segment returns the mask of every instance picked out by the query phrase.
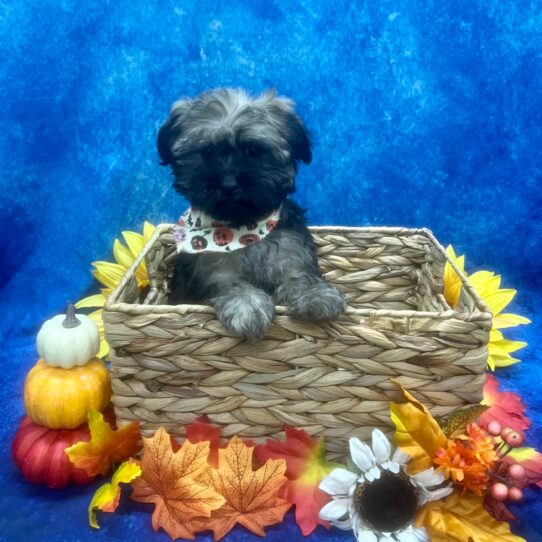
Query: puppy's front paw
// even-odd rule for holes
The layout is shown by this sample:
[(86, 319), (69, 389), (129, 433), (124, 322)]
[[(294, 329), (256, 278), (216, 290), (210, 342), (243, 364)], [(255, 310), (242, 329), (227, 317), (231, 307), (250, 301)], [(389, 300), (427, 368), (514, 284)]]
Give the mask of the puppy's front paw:
[(320, 321), (327, 321), (335, 319), (346, 311), (346, 302), (342, 293), (335, 287), (323, 281), (319, 282), (310, 286), (291, 302), (290, 306), (293, 316), (301, 319), (315, 322)]
[(217, 298), (214, 303), (218, 318), (221, 323), (231, 334), (245, 338), (254, 341), (262, 338), (270, 327), (275, 313), (275, 306), (272, 299), (263, 291), (252, 288), (234, 288), (225, 296)]

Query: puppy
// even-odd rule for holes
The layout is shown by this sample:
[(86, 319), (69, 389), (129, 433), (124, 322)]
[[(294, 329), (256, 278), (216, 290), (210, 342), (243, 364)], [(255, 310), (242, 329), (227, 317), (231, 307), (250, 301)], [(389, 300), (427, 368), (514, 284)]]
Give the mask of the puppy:
[(293, 102), (270, 91), (252, 99), (243, 90), (219, 89), (205, 93), (194, 99), (185, 99), (175, 102), (157, 137), (158, 150), (162, 165), (171, 167), (174, 178), (174, 188), (192, 204), (174, 229), (178, 250), (171, 287), (170, 303), (209, 304), (215, 307), (219, 321), (231, 334), (251, 340), (262, 339), (272, 322), (276, 304), (287, 305), (294, 317), (311, 321), (332, 320), (345, 311), (346, 305), (342, 293), (322, 279), (311, 235), (307, 228), (303, 210), (287, 196), (294, 192), (298, 162), (310, 164), (312, 157), (311, 145), (307, 131), (293, 109)]

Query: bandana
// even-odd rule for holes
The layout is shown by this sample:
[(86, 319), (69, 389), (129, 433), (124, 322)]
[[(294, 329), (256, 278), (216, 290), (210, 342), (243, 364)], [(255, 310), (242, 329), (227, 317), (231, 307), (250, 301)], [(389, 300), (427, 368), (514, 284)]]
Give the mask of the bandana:
[(257, 222), (239, 226), (232, 226), (216, 220), (194, 207), (188, 208), (180, 218), (173, 230), (173, 234), (177, 247), (177, 252), (193, 253), (208, 252), (231, 252), (259, 242), (264, 238), (277, 226), (282, 210), (282, 206)]

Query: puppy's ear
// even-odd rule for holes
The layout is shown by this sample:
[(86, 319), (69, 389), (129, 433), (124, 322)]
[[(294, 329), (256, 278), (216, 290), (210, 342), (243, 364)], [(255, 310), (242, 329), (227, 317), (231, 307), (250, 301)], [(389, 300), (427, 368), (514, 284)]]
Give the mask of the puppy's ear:
[(286, 115), (285, 119), (288, 136), (288, 140), (292, 153), (292, 157), (294, 161), (301, 161), (306, 164), (310, 164), (312, 160), (312, 147), (309, 133), (303, 123), (293, 111), (289, 111)]
[(161, 165), (165, 166), (171, 164), (174, 160), (174, 148), (175, 144), (182, 135), (183, 127), (183, 117), (190, 108), (191, 100), (181, 100), (174, 103), (168, 117), (159, 130), (157, 137), (157, 147)]
[(277, 96), (276, 89), (272, 89), (263, 93), (261, 99), (267, 102), (271, 115), (281, 119), (286, 138), (288, 142), (294, 163), (301, 161), (308, 164), (312, 161), (312, 151), (310, 137), (309, 133), (301, 120), (296, 114), (294, 110), (294, 102), (288, 98)]

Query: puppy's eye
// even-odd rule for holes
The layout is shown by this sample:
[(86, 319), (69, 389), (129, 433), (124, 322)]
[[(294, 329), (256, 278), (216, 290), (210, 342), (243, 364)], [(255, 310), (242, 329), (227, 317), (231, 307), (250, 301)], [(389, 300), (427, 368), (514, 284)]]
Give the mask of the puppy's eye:
[(263, 153), (263, 149), (260, 147), (256, 145), (248, 145), (245, 149), (246, 154), (251, 158), (255, 158), (259, 157)]
[(201, 150), (200, 153), (202, 157), (203, 158), (207, 160), (213, 157), (213, 148), (210, 146), (208, 146)]

